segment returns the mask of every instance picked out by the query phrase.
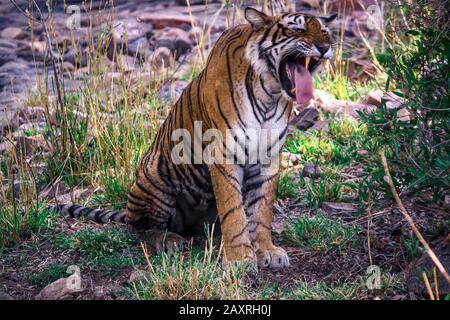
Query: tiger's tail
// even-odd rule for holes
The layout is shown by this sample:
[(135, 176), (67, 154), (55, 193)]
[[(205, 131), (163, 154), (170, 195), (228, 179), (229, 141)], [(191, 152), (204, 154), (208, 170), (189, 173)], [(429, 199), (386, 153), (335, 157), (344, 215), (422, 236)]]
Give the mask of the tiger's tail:
[(85, 218), (86, 220), (95, 222), (101, 224), (105, 224), (109, 222), (113, 222), (127, 224), (127, 215), (126, 210), (112, 210), (95, 208), (91, 208), (78, 205), (72, 205), (62, 204), (48, 207), (49, 210), (59, 213), (66, 217), (75, 218)]

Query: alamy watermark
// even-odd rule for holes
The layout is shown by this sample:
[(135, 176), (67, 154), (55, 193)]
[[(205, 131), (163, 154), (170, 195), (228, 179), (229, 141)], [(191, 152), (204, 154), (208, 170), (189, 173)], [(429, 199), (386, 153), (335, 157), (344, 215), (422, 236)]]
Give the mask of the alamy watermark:
[(215, 129), (209, 129), (203, 132), (201, 121), (195, 121), (193, 133), (186, 129), (181, 128), (173, 131), (171, 135), (171, 141), (175, 143), (171, 151), (171, 159), (174, 164), (205, 164), (209, 165), (216, 164), (233, 164), (250, 165), (257, 164), (261, 165), (261, 174), (267, 175), (271, 175), (278, 172), (279, 166), (278, 156), (280, 151), (283, 132), (277, 128), (265, 129), (226, 129), (224, 134), (221, 130)]

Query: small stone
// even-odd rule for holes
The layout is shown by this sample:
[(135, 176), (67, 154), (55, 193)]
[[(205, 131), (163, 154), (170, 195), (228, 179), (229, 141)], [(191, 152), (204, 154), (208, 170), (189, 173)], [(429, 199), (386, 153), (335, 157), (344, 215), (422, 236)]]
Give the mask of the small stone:
[(136, 270), (131, 273), (129, 278), (127, 282), (130, 284), (134, 283), (135, 282), (140, 282), (145, 280), (146, 276), (146, 272), (142, 270)]
[(83, 285), (81, 279), (78, 274), (74, 274), (66, 278), (61, 278), (43, 288), (38, 295), (34, 296), (36, 300), (60, 300), (66, 298), (71, 295), (77, 293), (84, 291)]
[(320, 177), (322, 172), (318, 165), (316, 165), (310, 162), (307, 162), (304, 167), (302, 171), (302, 176), (310, 178), (315, 179)]
[(22, 30), (22, 29), (15, 27), (8, 27), (3, 30), (2, 31), (0, 35), (2, 38), (11, 39), (23, 39), (27, 36), (26, 35)]
[[(178, 14), (173, 14), (151, 13), (143, 13), (138, 17), (138, 21), (147, 23), (151, 23), (154, 29), (163, 29), (166, 27), (173, 27), (180, 28), (184, 26), (192, 26), (192, 21), (190, 15)], [(197, 18), (193, 17), (194, 25), (198, 25), (199, 22)]]
[(358, 156), (365, 157), (367, 157), (369, 155), (369, 151), (368, 150), (364, 150), (365, 149), (361, 150), (358, 150), (357, 152)]
[(5, 111), (7, 112), (2, 112), (2, 116), (0, 118), (0, 136), (3, 141), (3, 136), (7, 134), (7, 132), (16, 131), (19, 125), (19, 117), (17, 116), (17, 112), (11, 111)]
[(136, 61), (135, 57), (133, 57), (126, 55), (119, 55), (117, 60), (118, 62), (118, 67), (117, 65), (118, 70), (122, 70), (125, 72), (130, 72), (135, 70), (135, 65)]
[(385, 93), (383, 90), (379, 89), (375, 89), (368, 93), (364, 101), (363, 102), (374, 105), (378, 107), (382, 106), (381, 105), (381, 101)]
[(277, 215), (284, 215), (285, 213), (284, 209), (277, 203), (274, 203), (273, 209), (273, 213)]
[(3, 154), (12, 153), (14, 149), (14, 145), (9, 141), (5, 141), (1, 143), (0, 144), (0, 154)]
[(189, 36), (189, 33), (181, 29), (177, 28), (169, 28), (162, 33), (155, 41), (156, 47), (166, 47), (170, 49), (174, 54), (177, 57), (186, 53), (191, 50), (193, 44)]
[(300, 113), (289, 120), (289, 125), (298, 129), (304, 131), (313, 126), (315, 122), (318, 118), (319, 114), (318, 110), (314, 108), (307, 108), (303, 110)]
[(321, 208), (326, 212), (331, 214), (348, 212), (348, 213), (357, 211), (354, 205), (349, 203), (333, 202), (324, 202)]
[(320, 130), (324, 132), (328, 132), (329, 130), (329, 122), (326, 120), (318, 120), (320, 121), (316, 121), (313, 126), (308, 129), (307, 132), (311, 132), (316, 130)]
[(272, 225), (272, 232), (276, 234), (281, 235), (283, 233), (284, 229), (284, 224), (280, 222), (273, 222)]
[(17, 155), (21, 157), (22, 159), (31, 157), (34, 153), (34, 152), (39, 151), (45, 150), (46, 146), (45, 142), (45, 138), (41, 135), (37, 135), (35, 136), (29, 137), (23, 136), (17, 137), (15, 138)]
[(445, 208), (450, 209), (450, 195), (445, 195), (443, 203)]
[(39, 195), (39, 199), (42, 200), (51, 200), (56, 198), (60, 195), (66, 194), (66, 193), (70, 192), (70, 190), (64, 182), (60, 181), (45, 188)]
[(148, 40), (145, 38), (140, 38), (128, 43), (128, 55), (142, 59), (150, 55), (151, 52)]
[(8, 294), (4, 292), (0, 292), (0, 300), (14, 300), (14, 298), (13, 298)]
[(18, 113), (19, 121), (21, 125), (26, 123), (33, 122), (41, 122), (45, 121), (45, 108), (38, 106), (34, 106), (36, 107), (30, 107), (23, 109)]
[(173, 55), (172, 54), (169, 48), (165, 47), (158, 47), (154, 52), (152, 58), (152, 63), (158, 68), (165, 67), (169, 67), (173, 65), (174, 61)]

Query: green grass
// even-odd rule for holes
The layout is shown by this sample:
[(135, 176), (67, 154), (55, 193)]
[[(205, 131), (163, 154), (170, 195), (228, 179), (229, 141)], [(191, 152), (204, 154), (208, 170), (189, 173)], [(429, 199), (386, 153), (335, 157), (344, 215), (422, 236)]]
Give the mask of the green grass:
[(120, 229), (107, 228), (102, 230), (94, 230), (86, 229), (80, 230), (71, 235), (60, 235), (54, 241), (54, 247), (61, 250), (68, 251), (73, 257), (77, 258), (82, 265), (90, 269), (99, 269), (105, 274), (114, 276), (124, 269), (129, 268), (143, 261), (138, 240), (126, 228)]
[(331, 219), (321, 214), (316, 214), (311, 217), (301, 217), (294, 220), (287, 224), (285, 228), (284, 235), (285, 239), (294, 245), (305, 248), (310, 251), (325, 253), (331, 250), (337, 250), (339, 251), (347, 247), (355, 246), (358, 242), (358, 230), (354, 227), (346, 225), (340, 221)]
[(44, 286), (57, 280), (68, 275), (66, 271), (67, 270), (67, 266), (60, 264), (52, 264), (47, 266), (40, 272), (35, 274), (34, 273), (31, 277), (31, 281), (32, 283), (37, 285)]
[(358, 101), (368, 93), (374, 89), (379, 87), (376, 81), (370, 81), (364, 84), (355, 82), (352, 83), (345, 73), (339, 73), (333, 74), (329, 72), (326, 72), (321, 74), (314, 78), (314, 88), (322, 90), (326, 92), (336, 99), (343, 100)]
[(412, 260), (421, 256), (422, 252), (419, 240), (415, 237), (400, 236), (400, 242), (409, 260)]
[(47, 231), (52, 230), (56, 220), (56, 215), (45, 208), (45, 203), (33, 204), (29, 207), (26, 207), (22, 210), (16, 207), (14, 211), (14, 206), (0, 208), (0, 249), (14, 245), (19, 241), (28, 238), (33, 235)]
[(366, 285), (364, 277), (358, 276), (353, 280), (345, 282), (341, 281), (329, 284), (322, 282), (294, 284), (292, 287), (282, 289), (275, 285), (265, 285), (260, 288), (260, 299), (278, 299), (301, 300), (345, 300), (366, 299), (376, 297), (374, 296), (382, 297), (402, 289), (399, 279), (391, 274), (381, 274), (381, 289), (369, 290)]
[(155, 257), (151, 258), (147, 256), (147, 267), (148, 271), (143, 279), (133, 282), (131, 290), (131, 294), (134, 299), (144, 300), (155, 299), (172, 299), (176, 300), (185, 299), (191, 300), (206, 299), (244, 299), (248, 297), (248, 286), (245, 281), (245, 275), (248, 269), (246, 265), (230, 265), (226, 271), (221, 267), (221, 250), (216, 250), (212, 245), (212, 239), (210, 236), (208, 242), (204, 250), (192, 246), (187, 254), (178, 253), (170, 257), (165, 254), (161, 254)]

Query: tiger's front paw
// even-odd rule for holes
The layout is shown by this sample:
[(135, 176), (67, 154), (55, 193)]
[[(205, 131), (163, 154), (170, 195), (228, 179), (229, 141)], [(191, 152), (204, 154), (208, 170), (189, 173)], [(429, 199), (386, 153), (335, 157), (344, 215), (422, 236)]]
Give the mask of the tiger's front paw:
[(271, 248), (266, 250), (260, 249), (257, 252), (257, 256), (258, 266), (262, 268), (267, 268), (276, 269), (285, 268), (290, 266), (289, 258), (285, 250), (281, 247), (271, 246)]

